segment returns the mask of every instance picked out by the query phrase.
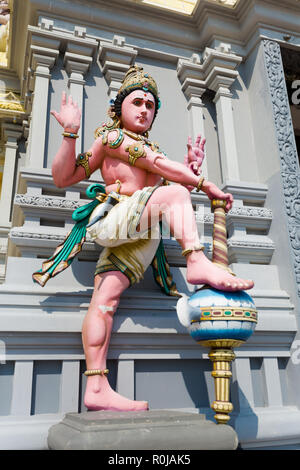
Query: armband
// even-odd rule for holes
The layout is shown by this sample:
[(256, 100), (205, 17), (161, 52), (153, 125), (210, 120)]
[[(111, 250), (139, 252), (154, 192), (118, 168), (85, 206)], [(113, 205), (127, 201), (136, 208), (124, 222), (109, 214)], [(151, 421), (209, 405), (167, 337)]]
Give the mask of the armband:
[(144, 149), (144, 146), (142, 142), (136, 142), (126, 147), (125, 151), (129, 152), (129, 160), (128, 160), (130, 165), (134, 166), (137, 160), (137, 159), (141, 158), (146, 157), (146, 153)]
[(86, 175), (87, 180), (90, 177), (91, 173), (90, 167), (89, 164), (89, 158), (91, 157), (92, 153), (90, 152), (87, 152), (78, 154), (76, 160), (76, 167), (81, 166), (84, 168)]
[[(108, 145), (109, 147), (113, 149), (118, 148), (122, 143), (124, 139), (124, 134), (122, 130), (123, 129), (118, 128), (116, 129), (111, 130), (113, 131), (106, 132), (103, 134), (102, 139), (103, 145), (109, 144)], [(117, 132), (117, 136), (114, 141), (109, 141), (108, 138), (110, 132)]]

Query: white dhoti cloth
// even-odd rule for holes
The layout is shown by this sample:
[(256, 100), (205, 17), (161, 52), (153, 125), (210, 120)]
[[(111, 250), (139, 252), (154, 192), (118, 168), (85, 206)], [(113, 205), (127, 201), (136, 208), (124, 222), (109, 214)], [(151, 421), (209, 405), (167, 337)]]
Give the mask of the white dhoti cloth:
[[(142, 213), (149, 199), (154, 191), (158, 186), (153, 187), (147, 187), (137, 191), (131, 196), (121, 195), (121, 201), (111, 209), (106, 217), (87, 228), (87, 232), (93, 241), (104, 247), (96, 266), (95, 275), (105, 272), (118, 270), (124, 273), (132, 284), (141, 280), (147, 268), (151, 263), (154, 257), (160, 242), (160, 230), (159, 221), (155, 222), (150, 228), (142, 229), (138, 232), (136, 231), (139, 224)], [(97, 210), (100, 211), (100, 205), (95, 208), (90, 217), (91, 221), (97, 214)]]

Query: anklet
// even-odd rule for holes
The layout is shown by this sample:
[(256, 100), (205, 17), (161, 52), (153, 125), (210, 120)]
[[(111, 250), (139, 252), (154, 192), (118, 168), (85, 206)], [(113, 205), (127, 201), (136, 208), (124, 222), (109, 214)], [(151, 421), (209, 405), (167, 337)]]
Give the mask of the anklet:
[(194, 251), (200, 251), (204, 249), (204, 246), (200, 245), (198, 246), (197, 246), (183, 250), (182, 252), (182, 256), (185, 256)]
[(84, 375), (88, 376), (97, 375), (102, 375), (100, 376), (106, 375), (110, 372), (109, 371), (108, 369), (101, 370), (99, 369), (95, 369), (91, 370), (86, 370), (84, 373)]

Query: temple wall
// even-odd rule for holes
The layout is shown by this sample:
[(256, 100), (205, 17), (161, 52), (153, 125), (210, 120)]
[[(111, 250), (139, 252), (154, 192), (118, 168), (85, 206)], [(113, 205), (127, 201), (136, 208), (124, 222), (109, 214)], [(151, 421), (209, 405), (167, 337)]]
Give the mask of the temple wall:
[[(234, 410), (230, 424), (236, 429), (243, 448), (300, 448), (298, 337), (299, 301), (296, 275), (297, 253), (294, 249), (283, 176), (282, 153), (279, 146), (280, 134), (275, 115), (270, 70), (266, 57), (268, 37), (275, 46), (287, 29), (270, 6), (261, 12), (263, 1), (253, 0), (249, 6), (251, 13), (240, 4), (230, 12), (223, 6), (200, 2), (192, 20), (145, 6), (115, 1), (105, 9), (101, 1), (95, 11), (85, 2), (75, 2), (68, 11), (68, 2), (57, 2), (55, 12), (48, 3), (29, 0), (21, 18), (17, 0), (15, 6), (16, 41), (20, 44), (19, 58), (12, 54), (11, 65), (20, 80), (20, 90), (26, 113), (14, 123), (6, 117), (1, 123), (6, 130), (6, 157), (16, 160), (15, 173), (10, 172), (13, 210), (7, 221), (9, 245), (0, 293), (0, 382), (2, 398), (0, 405), (1, 448), (46, 448), (47, 429), (69, 411), (83, 411), (84, 372), (85, 368), (81, 339), (81, 326), (92, 292), (94, 267), (101, 248), (87, 240), (84, 250), (68, 269), (53, 279), (43, 288), (32, 283), (31, 275), (54, 250), (72, 226), (72, 211), (86, 202), (85, 191), (90, 182), (102, 180), (99, 172), (70, 188), (56, 189), (51, 176), (51, 162), (61, 142), (61, 128), (49, 114), (50, 109), (59, 109), (62, 90), (71, 90), (81, 101), (83, 108), (83, 126), (77, 149), (87, 150), (92, 143), (95, 128), (104, 121), (109, 102), (131, 62), (141, 65), (155, 77), (159, 87), (162, 104), (151, 134), (171, 159), (182, 162), (188, 135), (204, 134), (207, 140), (204, 173), (209, 179), (234, 195), (235, 203), (227, 217), (229, 260), (235, 273), (256, 280), (251, 293), (258, 309), (259, 321), (255, 333), (246, 344), (236, 350), (231, 391)], [(109, 356), (110, 381), (118, 392), (130, 398), (148, 400), (152, 409), (175, 409), (205, 413), (208, 419), (214, 419), (210, 408), (214, 393), (208, 351), (194, 343), (177, 319), (175, 298), (164, 296), (156, 285), (149, 267), (142, 282), (124, 293), (115, 320)], [(193, 288), (185, 282), (185, 261), (176, 240), (165, 239), (166, 252), (179, 291), (189, 294)], [(193, 192), (193, 205), (205, 208), (198, 225), (207, 256), (212, 256), (212, 216), (206, 195)], [(271, 27), (260, 30), (260, 20), (274, 24), (274, 14), (279, 25), (277, 37)], [(291, 15), (286, 4), (287, 20), (292, 25), (295, 15)], [(296, 33), (294, 48), (299, 47)], [(220, 13), (227, 11), (221, 22)], [(241, 20), (245, 29), (237, 26)]]

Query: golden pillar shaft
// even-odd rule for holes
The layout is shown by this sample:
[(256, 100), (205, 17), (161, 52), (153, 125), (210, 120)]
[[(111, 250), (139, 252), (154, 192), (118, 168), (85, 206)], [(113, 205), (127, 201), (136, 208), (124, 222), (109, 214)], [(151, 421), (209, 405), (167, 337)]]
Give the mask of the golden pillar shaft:
[(213, 363), (212, 377), (214, 378), (215, 390), (215, 400), (211, 406), (216, 413), (215, 418), (218, 424), (226, 424), (230, 418), (229, 413), (233, 410), (233, 406), (230, 401), (230, 380), (232, 376), (231, 367), (231, 362), (235, 359), (235, 355), (231, 348), (212, 348), (208, 356)]

